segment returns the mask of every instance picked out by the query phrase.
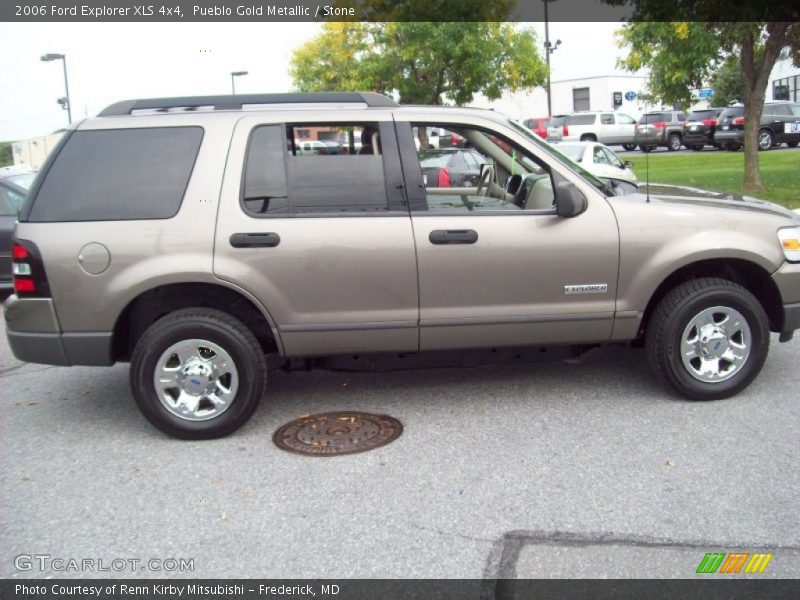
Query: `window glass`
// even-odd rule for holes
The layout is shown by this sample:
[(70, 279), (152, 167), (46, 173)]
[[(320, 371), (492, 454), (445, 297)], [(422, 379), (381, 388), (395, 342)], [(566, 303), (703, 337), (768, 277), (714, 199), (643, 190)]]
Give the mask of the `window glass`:
[(623, 114), (618, 114), (617, 113), (616, 118), (617, 123), (622, 124), (635, 124), (635, 120), (631, 117), (627, 115)]
[(251, 137), (245, 169), (244, 202), (248, 211), (255, 213), (288, 212), (288, 188), (284, 155), (285, 138), (283, 125), (258, 126), (253, 132)]
[(592, 114), (574, 114), (572, 115), (568, 115), (566, 119), (566, 123), (569, 127), (569, 125), (587, 125), (595, 123), (596, 115)]
[(682, 112), (678, 112), (680, 113), (676, 113), (677, 120), (678, 122), (682, 122), (686, 120), (686, 114)]
[(560, 151), (572, 160), (576, 162), (581, 162), (583, 157), (584, 151), (584, 146), (580, 145), (564, 144), (559, 144), (558, 147)]
[(619, 158), (614, 152), (607, 148), (601, 148), (606, 156), (609, 165), (621, 168), (623, 167), (623, 163)]
[(800, 116), (800, 105), (793, 104), (792, 106), (791, 104), (791, 109), (793, 116)]
[(614, 124), (614, 118), (613, 114), (607, 114), (603, 113), (605, 114), (601, 114), (601, 124)]
[(18, 193), (14, 190), (10, 189), (3, 185), (0, 185), (0, 216), (16, 216), (24, 200), (24, 196)]
[(76, 221), (164, 219), (174, 216), (180, 207), (203, 136), (201, 127), (160, 127), (107, 130), (77, 131), (72, 133), (58, 154), (35, 198), (29, 216), (29, 221)]
[[(554, 201), (552, 180), (549, 171), (538, 161), (524, 150), (506, 139), (495, 134), (466, 126), (449, 126), (442, 133), (443, 137), (455, 136), (466, 149), (451, 153), (451, 160), (445, 164), (441, 159), (432, 160), (436, 154), (445, 154), (445, 150), (430, 150), (418, 152), (429, 212), (454, 213), (498, 211), (547, 210), (552, 209)], [(478, 164), (489, 164), (481, 171)], [(470, 160), (475, 168), (467, 168)], [(418, 131), (424, 124), (417, 124)], [(460, 162), (464, 169), (457, 167)]]
[(586, 87), (582, 88), (573, 88), (573, 111), (583, 111), (590, 110), (590, 88)]
[(640, 124), (651, 124), (657, 122), (667, 122), (672, 121), (668, 114), (660, 113), (649, 113), (644, 115), (640, 119)]
[(609, 161), (602, 147), (596, 145), (593, 150), (593, 162), (596, 164), (608, 165)]

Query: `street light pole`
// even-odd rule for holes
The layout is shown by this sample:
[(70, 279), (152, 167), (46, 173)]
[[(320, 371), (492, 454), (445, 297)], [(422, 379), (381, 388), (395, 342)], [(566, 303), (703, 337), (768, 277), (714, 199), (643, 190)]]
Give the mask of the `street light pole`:
[(234, 95), (236, 94), (235, 89), (235, 77), (248, 75), (248, 71), (236, 71), (230, 73), (231, 77), (232, 94)]
[(58, 101), (62, 106), (62, 108), (66, 109), (68, 114), (68, 122), (70, 125), (72, 121), (71, 114), (71, 106), (69, 94), (66, 58), (64, 54), (52, 53), (48, 53), (40, 57), (41, 62), (50, 62), (56, 60), (61, 60), (62, 62), (65, 87), (65, 96), (62, 100), (61, 97)]
[(551, 86), (550, 63), (550, 56), (558, 47), (561, 43), (560, 39), (556, 41), (555, 47), (551, 45), (549, 37), (549, 21), (548, 6), (550, 2), (554, 2), (557, 0), (542, 0), (544, 4), (545, 42), (544, 44), (546, 56), (547, 76), (547, 82), (546, 86), (547, 96), (547, 102), (548, 116), (552, 116), (551, 97)]

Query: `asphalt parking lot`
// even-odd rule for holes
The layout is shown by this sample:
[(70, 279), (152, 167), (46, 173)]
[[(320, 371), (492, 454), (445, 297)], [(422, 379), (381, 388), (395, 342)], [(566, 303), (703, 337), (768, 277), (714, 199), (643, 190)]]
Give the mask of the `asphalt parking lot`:
[[(773, 346), (764, 371), (751, 387), (733, 400), (695, 404), (677, 399), (652, 381), (642, 351), (619, 347), (601, 348), (571, 361), (382, 373), (273, 373), (268, 394), (254, 418), (232, 437), (209, 442), (183, 442), (164, 437), (138, 414), (127, 385), (127, 365), (96, 369), (50, 367), (17, 362), (10, 353), (0, 324), (0, 377), (3, 447), (0, 476), (0, 576), (13, 578), (78, 576), (495, 578), (500, 577), (692, 577), (705, 552), (762, 549), (775, 555), (762, 577), (800, 577), (800, 472), (799, 340)], [(403, 421), (405, 433), (390, 445), (366, 453), (329, 458), (299, 456), (276, 449), (270, 438), (277, 427), (301, 414), (345, 409), (388, 413)], [(22, 554), (81, 559), (194, 559), (193, 572), (129, 572), (82, 573), (16, 569), (14, 558)]]

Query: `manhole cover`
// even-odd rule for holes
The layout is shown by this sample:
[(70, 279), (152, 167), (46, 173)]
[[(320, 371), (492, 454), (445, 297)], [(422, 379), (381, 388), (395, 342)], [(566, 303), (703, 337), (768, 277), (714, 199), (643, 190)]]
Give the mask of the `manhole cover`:
[(358, 453), (388, 444), (402, 434), (403, 428), (401, 423), (393, 417), (359, 412), (333, 412), (307, 416), (293, 421), (279, 428), (273, 436), (274, 443), (281, 449), (306, 455), (325, 456)]

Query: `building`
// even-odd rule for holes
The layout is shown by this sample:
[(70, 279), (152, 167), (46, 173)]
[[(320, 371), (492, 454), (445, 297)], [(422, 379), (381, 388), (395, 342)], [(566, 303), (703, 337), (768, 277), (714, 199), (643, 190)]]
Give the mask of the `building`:
[(23, 165), (30, 169), (38, 171), (42, 166), (49, 153), (56, 145), (64, 132), (57, 132), (50, 135), (12, 142), (12, 147), (13, 159), (15, 165)]
[(796, 102), (800, 102), (800, 68), (792, 64), (791, 58), (786, 58), (777, 61), (771, 72), (766, 96), (768, 100), (787, 100)]
[[(650, 107), (640, 99), (646, 88), (646, 77), (635, 75), (611, 75), (551, 81), (551, 98), (552, 113), (556, 115), (579, 111), (596, 110), (616, 110), (637, 118)], [(491, 108), (520, 120), (528, 118), (547, 116), (547, 95), (544, 87), (538, 87), (528, 92), (505, 92), (501, 98), (495, 101), (489, 101), (482, 97), (477, 97), (473, 105), (478, 107)]]

